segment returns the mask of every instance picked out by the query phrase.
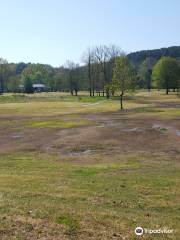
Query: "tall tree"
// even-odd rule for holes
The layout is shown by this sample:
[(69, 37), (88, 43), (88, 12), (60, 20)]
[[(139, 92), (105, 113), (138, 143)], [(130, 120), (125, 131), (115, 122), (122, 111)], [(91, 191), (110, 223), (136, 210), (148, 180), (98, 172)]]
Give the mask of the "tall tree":
[(71, 94), (72, 95), (74, 95), (74, 91), (75, 93), (76, 97), (79, 90), (79, 65), (73, 62), (74, 61), (67, 60), (65, 66), (68, 70), (69, 76), (69, 86)]
[(113, 70), (113, 81), (111, 86), (112, 90), (119, 93), (120, 95), (120, 99), (121, 109), (123, 109), (123, 98), (125, 91), (130, 89), (134, 89), (136, 81), (136, 74), (135, 70), (129, 61), (127, 56), (122, 56), (116, 58)]
[(7, 60), (3, 59), (4, 58), (0, 58), (0, 94), (3, 94), (4, 92), (7, 78), (8, 70), (8, 64)]
[(31, 80), (30, 76), (25, 76), (24, 79), (24, 87), (25, 93), (29, 93), (27, 94), (32, 93), (34, 92), (33, 88), (32, 79)]
[(10, 92), (18, 92), (20, 90), (19, 86), (20, 88), (21, 81), (21, 77), (18, 73), (18, 75), (14, 75), (9, 77), (8, 79), (7, 86), (7, 91)]
[(155, 81), (158, 88), (165, 88), (166, 90), (166, 94), (168, 94), (170, 89), (172, 88), (173, 89), (178, 88), (178, 83), (180, 75), (180, 68), (176, 59), (169, 57), (162, 57), (153, 68), (152, 79)]
[(151, 80), (152, 70), (155, 63), (154, 59), (149, 57), (147, 57), (142, 63), (140, 66), (139, 70), (140, 80), (144, 82), (143, 83), (144, 87), (148, 89), (149, 92), (151, 89)]
[(94, 60), (99, 67), (100, 73), (103, 73), (103, 77), (104, 75), (102, 86), (103, 84), (103, 97), (106, 90), (106, 97), (109, 98), (110, 96), (110, 87), (112, 80), (112, 70), (114, 62), (115, 59), (122, 54), (121, 50), (117, 46), (113, 45), (108, 45), (110, 46), (105, 45), (102, 45), (95, 47), (93, 51)]
[(87, 65), (88, 78), (89, 84), (89, 93), (90, 97), (94, 96), (94, 80), (92, 76), (93, 60), (93, 53), (91, 49), (89, 47), (84, 53), (82, 58), (83, 62)]

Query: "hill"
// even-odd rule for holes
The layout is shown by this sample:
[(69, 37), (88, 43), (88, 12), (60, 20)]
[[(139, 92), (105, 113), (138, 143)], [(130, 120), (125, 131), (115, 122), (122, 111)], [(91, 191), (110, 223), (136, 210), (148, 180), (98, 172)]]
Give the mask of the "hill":
[(171, 47), (158, 49), (150, 50), (144, 50), (135, 52), (128, 54), (128, 58), (129, 58), (133, 65), (137, 66), (143, 62), (146, 58), (151, 58), (157, 61), (163, 56), (167, 56), (175, 58), (180, 58), (180, 46), (173, 46)]

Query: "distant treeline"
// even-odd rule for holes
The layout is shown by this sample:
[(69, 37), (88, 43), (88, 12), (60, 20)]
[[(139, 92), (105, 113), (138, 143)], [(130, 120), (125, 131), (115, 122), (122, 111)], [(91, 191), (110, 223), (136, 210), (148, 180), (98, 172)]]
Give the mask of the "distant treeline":
[[(85, 51), (82, 57), (82, 66), (71, 61), (67, 61), (64, 65), (57, 68), (44, 64), (22, 63), (9, 63), (4, 59), (0, 58), (0, 93), (7, 92), (18, 92), (22, 91), (27, 92), (33, 92), (32, 84), (43, 84), (47, 87), (48, 91), (67, 91), (76, 96), (80, 90), (84, 90), (89, 91), (91, 97), (95, 95), (95, 94), (109, 97), (110, 93), (113, 76), (113, 70), (115, 61), (117, 57), (126, 55), (115, 45), (101, 45)], [(168, 47), (170, 48), (165, 48), (153, 50), (148, 50), (131, 53), (126, 56), (136, 72), (137, 79), (136, 84), (136, 88), (146, 88), (150, 90), (154, 86), (152, 83), (152, 74), (153, 68), (160, 59), (165, 56), (175, 58), (179, 65), (180, 61), (180, 47)]]

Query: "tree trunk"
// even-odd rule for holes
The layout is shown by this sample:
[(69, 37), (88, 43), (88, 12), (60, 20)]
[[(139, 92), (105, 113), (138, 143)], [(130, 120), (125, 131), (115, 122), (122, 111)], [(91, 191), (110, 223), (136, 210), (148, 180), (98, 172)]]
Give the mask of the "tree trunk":
[(148, 70), (148, 90), (150, 93), (151, 89), (151, 80), (152, 70), (150, 70), (152, 69)]
[(93, 78), (92, 83), (92, 95), (94, 98), (95, 93), (94, 80)]
[(106, 91), (106, 97), (108, 100), (110, 96), (109, 92), (109, 88), (107, 88)]
[(3, 79), (1, 79), (0, 84), (0, 94), (2, 95), (4, 92), (4, 84)]
[(123, 109), (123, 90), (120, 96), (120, 101), (121, 111)]
[(167, 80), (166, 82), (166, 93), (168, 96), (169, 92), (169, 85)]
[(89, 92), (91, 98), (92, 96), (92, 85), (91, 72), (91, 64), (90, 59), (89, 57), (88, 67), (88, 71), (89, 85)]

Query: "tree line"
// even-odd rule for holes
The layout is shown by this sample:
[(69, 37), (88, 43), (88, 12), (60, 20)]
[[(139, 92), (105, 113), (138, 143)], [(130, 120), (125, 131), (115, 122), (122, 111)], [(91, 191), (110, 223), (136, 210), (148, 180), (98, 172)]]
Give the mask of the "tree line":
[[(19, 92), (22, 85), (24, 88), (24, 92), (29, 93), (33, 92), (32, 84), (40, 83), (46, 85), (48, 91), (65, 91), (70, 92), (71, 95), (78, 95), (78, 92), (84, 90), (89, 91), (89, 95), (92, 97), (96, 95), (109, 97), (114, 96), (118, 91), (122, 101), (122, 98), (126, 89), (142, 88), (146, 88), (150, 91), (153, 88), (161, 89), (165, 87), (167, 95), (171, 89), (176, 92), (179, 88), (180, 70), (179, 51), (180, 47), (175, 47), (164, 50), (143, 51), (126, 55), (118, 46), (112, 45), (100, 45), (92, 48), (88, 48), (82, 55), (81, 62), (84, 64), (80, 66), (79, 64), (69, 60), (62, 66), (55, 68), (49, 65), (41, 64), (23, 63), (9, 63), (4, 59), (0, 58), (0, 93), (9, 92)], [(163, 56), (169, 52), (169, 53), (175, 57)], [(159, 56), (156, 52), (161, 53)], [(175, 49), (178, 52), (175, 54)]]

